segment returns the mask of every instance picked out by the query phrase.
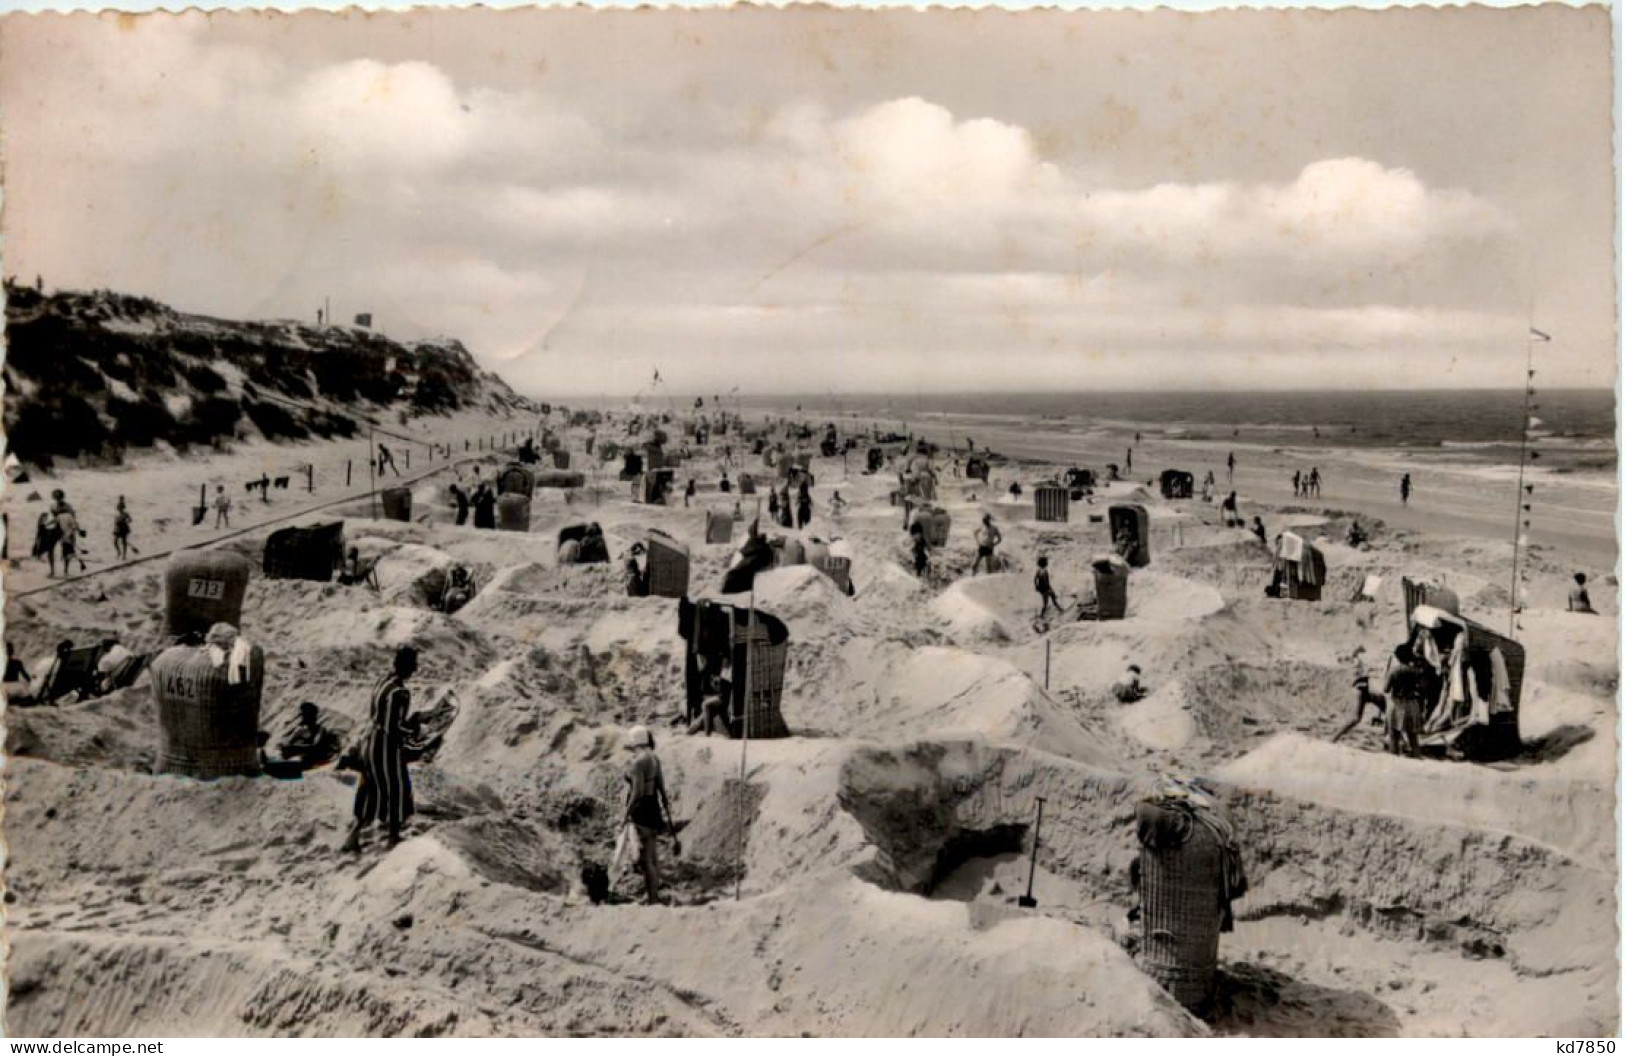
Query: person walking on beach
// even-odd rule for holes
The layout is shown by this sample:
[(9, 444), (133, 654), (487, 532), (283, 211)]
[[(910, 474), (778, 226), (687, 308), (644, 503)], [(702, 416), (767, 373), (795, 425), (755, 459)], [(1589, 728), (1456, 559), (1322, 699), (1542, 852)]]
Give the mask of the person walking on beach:
[(1039, 619), (1043, 620), (1047, 615), (1049, 608), (1053, 604), (1059, 616), (1064, 611), (1051, 582), (1047, 556), (1040, 556), (1037, 560), (1037, 570), (1034, 577), (1034, 589), (1040, 595), (1042, 604)]
[(1227, 481), (1233, 483), (1236, 461), (1233, 451), (1227, 455)]
[(216, 512), (216, 528), (230, 528), (229, 514), (232, 502), (225, 492), (224, 485), (217, 485), (214, 507)]
[(417, 670), (418, 658), (415, 647), (404, 645), (397, 649), (390, 672), (381, 678), (374, 688), (368, 722), (360, 743), (359, 779), (354, 802), (354, 815), (348, 835), (340, 850), (354, 853), (360, 851), (363, 831), (376, 821), (384, 824), (390, 848), (399, 842), (402, 828), (414, 812), (413, 794), (405, 756), (406, 720), (411, 705), (411, 694), (407, 684)]
[(627, 796), (623, 826), (628, 827), (635, 844), (636, 861), (645, 884), (645, 901), (649, 904), (660, 903), (660, 876), (657, 849), (658, 836), (662, 828), (673, 837), (675, 853), (680, 854), (660, 762), (655, 753), (652, 733), (644, 726), (635, 726), (628, 733), (627, 746), (634, 756), (624, 778), (627, 785)]
[(1133, 448), (1130, 447), (1126, 449), (1125, 460), (1125, 472), (1132, 472), (1133, 466), (1132, 458)]
[(390, 449), (382, 443), (378, 443), (377, 469), (378, 475), (382, 476), (386, 467), (393, 471), (397, 477), (401, 476)]
[(1402, 501), (1402, 505), (1408, 505), (1408, 501), (1412, 491), (1411, 475), (1407, 472), (1402, 477), (1400, 484), (1400, 492)]
[(88, 571), (87, 566), (79, 550), (79, 540), (85, 533), (78, 525), (76, 512), (73, 507), (66, 499), (63, 491), (59, 489), (53, 491), (52, 511), (60, 534), (60, 546), (64, 576), (71, 574), (71, 564), (76, 558), (80, 565), (81, 572)]
[(997, 571), (996, 547), (1002, 542), (1002, 535), (994, 524), (991, 514), (984, 514), (981, 525), (974, 534), (978, 549), (970, 574), (975, 575), (985, 562), (986, 570), (990, 573)]
[(1596, 614), (1591, 602), (1586, 584), (1588, 579), (1584, 572), (1578, 572), (1574, 574), (1574, 585), (1571, 589), (1568, 596), (1568, 611), (1577, 613)]
[(1308, 491), (1316, 498), (1320, 498), (1321, 488), (1321, 478), (1318, 467), (1312, 467), (1308, 479)]
[(1294, 497), (1298, 498), (1302, 496), (1302, 480), (1300, 471), (1294, 471), (1292, 478), (1292, 484)]
[(46, 559), (49, 564), (48, 578), (55, 577), (57, 544), (60, 540), (60, 531), (53, 513), (48, 509), (41, 512), (36, 525), (36, 532), (32, 548), (32, 557)]
[(684, 493), (684, 508), (690, 508), (692, 498), (697, 494), (697, 488), (694, 480), (691, 477), (687, 482)]
[(132, 519), (127, 509), (125, 496), (118, 496), (113, 528), (113, 539), (116, 555), (120, 561), (128, 560), (130, 549), (129, 541), (131, 532)]

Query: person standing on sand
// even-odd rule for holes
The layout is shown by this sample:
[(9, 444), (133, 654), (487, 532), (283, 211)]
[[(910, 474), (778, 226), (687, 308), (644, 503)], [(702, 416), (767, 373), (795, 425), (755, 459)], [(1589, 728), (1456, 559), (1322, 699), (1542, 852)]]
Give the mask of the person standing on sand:
[(48, 578), (55, 577), (56, 561), (56, 548), (61, 536), (54, 514), (48, 509), (41, 512), (36, 525), (36, 532), (32, 549), (32, 557), (46, 559), (49, 564)]
[(402, 828), (414, 812), (413, 794), (404, 750), (406, 735), (404, 724), (410, 708), (411, 696), (407, 683), (417, 671), (417, 650), (411, 646), (401, 646), (396, 651), (391, 672), (380, 679), (373, 692), (368, 725), (362, 736), (359, 762), (360, 776), (354, 803), (354, 818), (341, 851), (356, 853), (360, 851), (363, 831), (376, 820), (386, 828), (388, 845), (393, 848), (399, 841)]
[(1419, 737), (1424, 709), (1437, 700), (1441, 686), (1439, 676), (1427, 665), (1416, 658), (1409, 643), (1402, 643), (1393, 651), (1397, 665), (1389, 671), (1382, 693), (1388, 702), (1385, 726), (1388, 752), (1415, 757), (1420, 754)]
[(129, 559), (130, 539), (132, 519), (127, 509), (125, 496), (119, 495), (117, 502), (113, 530), (113, 539), (116, 555), (121, 562)]
[(1591, 602), (1586, 584), (1588, 579), (1584, 572), (1576, 572), (1573, 577), (1575, 585), (1571, 589), (1568, 596), (1568, 611), (1577, 613), (1596, 614)]
[(1227, 455), (1227, 481), (1233, 483), (1236, 461), (1233, 451)]
[(1308, 490), (1316, 498), (1320, 498), (1321, 488), (1321, 478), (1318, 467), (1312, 467), (1308, 479)]
[(997, 571), (996, 547), (1002, 542), (1002, 535), (994, 524), (991, 514), (984, 514), (981, 525), (975, 533), (978, 551), (970, 574), (975, 575), (985, 562), (986, 570), (990, 573)]
[(796, 525), (798, 529), (803, 529), (811, 522), (813, 510), (813, 503), (807, 482), (803, 480), (799, 490), (796, 506)]
[(1302, 492), (1301, 475), (1300, 471), (1294, 471), (1292, 478), (1292, 486), (1295, 499), (1301, 497)]
[(1126, 448), (1125, 461), (1125, 472), (1131, 472), (1133, 467), (1132, 457), (1133, 447)]
[(925, 579), (929, 569), (929, 557), (931, 549), (922, 525), (916, 521), (909, 529), (911, 537), (914, 572), (918, 578)]
[(628, 732), (627, 747), (634, 755), (624, 777), (628, 789), (623, 824), (630, 827), (640, 872), (644, 880), (646, 904), (660, 903), (660, 878), (657, 848), (658, 835), (663, 828), (674, 839), (674, 853), (681, 854), (681, 847), (677, 840), (659, 758), (655, 755), (653, 735), (645, 726), (635, 726)]
[(231, 500), (225, 493), (224, 485), (217, 485), (217, 490), (214, 505), (216, 513), (216, 528), (230, 528), (229, 513), (231, 506)]
[(1408, 501), (1412, 491), (1411, 475), (1407, 472), (1402, 477), (1400, 484), (1400, 492), (1402, 501), (1402, 505), (1408, 505)]
[(482, 480), (478, 485), (472, 500), (474, 509), (474, 528), (479, 529), (494, 529), (497, 500), (494, 490)]
[(470, 504), (468, 495), (458, 484), (454, 483), (448, 488), (456, 510), (455, 521), (456, 526), (463, 526), (467, 524)]
[(1052, 603), (1059, 614), (1065, 612), (1055, 592), (1051, 581), (1047, 556), (1040, 556), (1037, 560), (1037, 570), (1034, 577), (1034, 589), (1040, 595), (1042, 603), (1039, 619), (1044, 620)]
[(60, 535), (60, 546), (64, 576), (71, 574), (71, 565), (74, 560), (78, 560), (82, 572), (87, 571), (87, 566), (79, 550), (79, 540), (85, 533), (78, 525), (76, 511), (66, 499), (63, 491), (58, 489), (53, 492), (52, 510)]

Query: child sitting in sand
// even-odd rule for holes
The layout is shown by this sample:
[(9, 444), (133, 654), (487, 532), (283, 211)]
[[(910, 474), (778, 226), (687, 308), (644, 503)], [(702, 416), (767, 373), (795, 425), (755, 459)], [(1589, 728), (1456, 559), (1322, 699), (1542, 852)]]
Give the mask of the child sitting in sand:
[(1570, 591), (1568, 599), (1568, 611), (1587, 614), (1597, 614), (1589, 598), (1586, 573), (1578, 572), (1574, 576), (1575, 585)]
[(1147, 693), (1140, 681), (1141, 671), (1138, 665), (1129, 665), (1125, 679), (1112, 686), (1112, 692), (1116, 700), (1121, 703), (1134, 703), (1144, 698)]

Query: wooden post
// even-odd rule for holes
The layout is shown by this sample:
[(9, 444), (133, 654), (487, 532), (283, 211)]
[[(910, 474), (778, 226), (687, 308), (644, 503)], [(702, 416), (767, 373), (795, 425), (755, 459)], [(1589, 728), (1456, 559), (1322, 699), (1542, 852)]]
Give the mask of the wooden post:
[(352, 460), (347, 459), (346, 468), (346, 487), (348, 490), (352, 485), (352, 474), (353, 464)]
[(1045, 667), (1044, 688), (1047, 693), (1050, 688), (1051, 654), (1051, 642), (1046, 634), (1045, 641)]
[(753, 576), (748, 614), (745, 667), (743, 675), (745, 689), (741, 731), (741, 755), (739, 789), (740, 802), (738, 840), (739, 870), (736, 876), (736, 902), (742, 898), (742, 878), (744, 870), (744, 847), (745, 841), (744, 826), (746, 799), (748, 794), (747, 773), (747, 757), (752, 705), (753, 687), (751, 677), (755, 622), (755, 589)]
[(376, 520), (378, 516), (377, 503), (377, 492), (374, 471), (376, 467), (376, 462), (374, 457), (376, 450), (372, 428), (369, 426), (369, 494), (372, 518)]
[(405, 449), (405, 466), (409, 471), (411, 468), (411, 461), (410, 446), (408, 445)]
[(307, 493), (313, 493), (314, 487), (314, 462), (307, 465)]

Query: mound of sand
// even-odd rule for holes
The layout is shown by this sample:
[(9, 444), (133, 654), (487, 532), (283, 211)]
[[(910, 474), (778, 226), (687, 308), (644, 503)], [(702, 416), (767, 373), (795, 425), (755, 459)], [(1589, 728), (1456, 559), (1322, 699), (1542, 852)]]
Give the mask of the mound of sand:
[(1441, 761), (1409, 759), (1337, 745), (1291, 733), (1272, 735), (1262, 746), (1218, 771), (1226, 780), (1249, 788), (1263, 789), (1345, 810), (1454, 824), (1477, 830), (1514, 834), (1529, 842), (1543, 845), (1597, 868), (1610, 868), (1615, 858), (1617, 830), (1614, 821), (1591, 808), (1602, 791), (1596, 784), (1531, 776), (1528, 772), (1504, 773), (1487, 768)]

